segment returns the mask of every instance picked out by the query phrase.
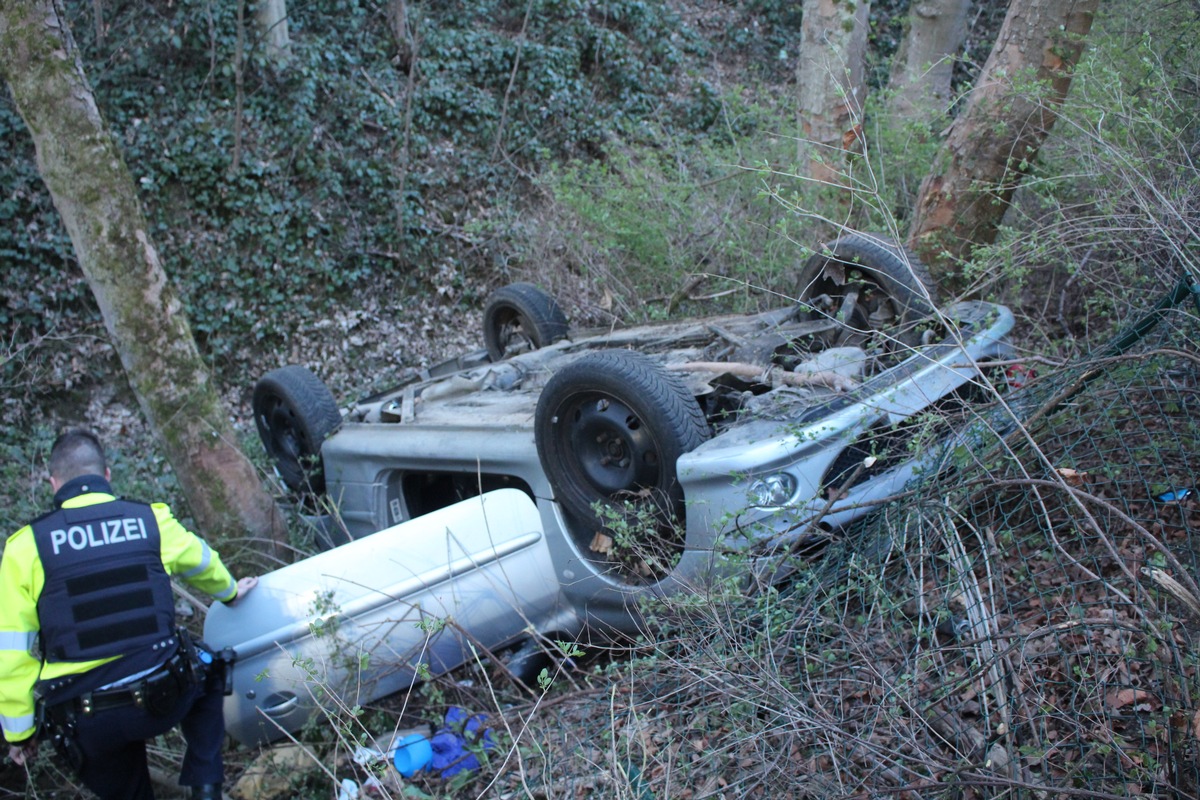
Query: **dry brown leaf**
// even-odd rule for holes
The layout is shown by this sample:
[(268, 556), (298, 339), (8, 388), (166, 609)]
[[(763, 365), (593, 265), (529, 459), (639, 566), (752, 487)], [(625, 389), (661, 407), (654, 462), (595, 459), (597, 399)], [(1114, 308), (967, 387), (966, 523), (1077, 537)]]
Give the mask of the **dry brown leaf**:
[(863, 126), (859, 123), (843, 133), (842, 138), (842, 149), (851, 152), (862, 152), (864, 145)]
[(607, 554), (611, 552), (613, 548), (613, 538), (601, 532), (597, 532), (594, 536), (588, 548), (596, 553)]
[(1064, 479), (1069, 486), (1079, 486), (1085, 483), (1089, 475), (1087, 471), (1080, 471), (1070, 468), (1059, 468), (1055, 471)]
[(1192, 731), (1194, 736), (1198, 739), (1200, 739), (1200, 710), (1197, 710), (1192, 719)]
[(290, 779), (296, 774), (302, 773), (307, 769), (315, 769), (319, 763), (311, 753), (298, 744), (287, 744), (266, 750), (250, 764), (238, 781), (230, 790), (230, 794), (239, 800), (280, 798), (288, 793)]
[(1119, 709), (1150, 698), (1150, 693), (1144, 690), (1127, 688), (1108, 695), (1108, 705), (1114, 709)]

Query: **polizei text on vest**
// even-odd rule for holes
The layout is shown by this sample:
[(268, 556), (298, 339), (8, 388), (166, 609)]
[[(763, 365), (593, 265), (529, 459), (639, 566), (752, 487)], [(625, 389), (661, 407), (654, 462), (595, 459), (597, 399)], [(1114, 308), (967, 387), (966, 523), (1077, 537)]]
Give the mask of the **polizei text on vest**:
[(60, 553), (62, 545), (66, 544), (76, 551), (93, 548), (139, 539), (147, 539), (147, 533), (142, 518), (129, 517), (121, 519), (107, 520), (51, 531), (51, 540), (55, 556)]

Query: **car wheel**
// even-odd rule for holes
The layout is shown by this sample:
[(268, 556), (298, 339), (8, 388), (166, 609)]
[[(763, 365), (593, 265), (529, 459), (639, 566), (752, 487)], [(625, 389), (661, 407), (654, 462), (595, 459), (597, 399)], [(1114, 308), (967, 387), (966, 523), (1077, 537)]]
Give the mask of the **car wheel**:
[[(586, 354), (555, 373), (542, 390), (535, 414), (535, 437), (540, 460), (557, 500), (570, 515), (590, 523), (599, 532), (623, 526), (617, 537), (646, 531), (667, 533), (683, 516), (683, 494), (676, 475), (676, 460), (702, 443), (711, 435), (708, 423), (696, 399), (678, 377), (666, 371), (649, 358), (633, 351), (613, 350)], [(662, 553), (661, 540), (622, 543)], [(665, 562), (661, 558), (650, 570), (662, 573)], [(681, 545), (682, 537), (672, 533), (672, 549)], [(633, 554), (644, 563), (644, 555)]]
[(492, 361), (499, 361), (506, 357), (517, 353), (540, 348), (566, 337), (568, 332), (568, 322), (557, 302), (537, 286), (527, 283), (514, 283), (499, 289), (491, 295), (484, 311), (484, 335), (486, 347)]
[(885, 238), (848, 231), (809, 258), (797, 276), (797, 299), (812, 308), (811, 318), (836, 318), (842, 325), (826, 342), (829, 346), (860, 345), (875, 331), (888, 331), (889, 335), (899, 337), (901, 344), (912, 345), (919, 342), (920, 334), (915, 331), (912, 324), (933, 314), (936, 300), (935, 287), (927, 268), (912, 252)]
[(341, 414), (331, 392), (320, 379), (304, 366), (290, 365), (269, 372), (256, 383), (252, 401), (252, 407), (258, 432), (269, 457), (282, 481), (290, 490), (305, 495), (317, 495), (325, 490), (319, 454), (322, 443), (341, 423)]

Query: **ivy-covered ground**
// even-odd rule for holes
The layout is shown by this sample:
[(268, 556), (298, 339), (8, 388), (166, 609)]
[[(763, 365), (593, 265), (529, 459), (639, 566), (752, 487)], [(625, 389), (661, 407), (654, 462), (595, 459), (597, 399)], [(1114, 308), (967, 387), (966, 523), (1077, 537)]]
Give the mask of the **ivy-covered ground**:
[[(803, 241), (796, 223), (760, 196), (764, 181), (754, 168), (767, 164), (786, 169), (794, 148), (790, 101), (799, 28), (798, 5), (778, 2), (491, 1), (409, 4), (409, 37), (400, 43), (388, 25), (384, 5), (362, 0), (319, 0), (290, 7), (291, 59), (272, 63), (249, 14), (239, 32), (238, 4), (184, 2), (67, 3), (70, 21), (98, 101), (139, 187), (166, 270), (183, 295), (196, 338), (236, 408), (255, 375), (286, 361), (303, 361), (337, 373), (335, 362), (349, 353), (364, 367), (355, 376), (329, 375), (348, 393), (385, 379), (387, 371), (428, 361), (430, 333), (464, 330), (489, 290), (517, 278), (534, 278), (576, 301), (575, 317), (589, 319), (663, 312), (646, 294), (670, 295), (678, 276), (699, 270), (760, 283), (798, 258), (790, 233)], [(120, 379), (94, 305), (37, 171), (28, 137), (10, 99), (0, 94), (0, 253), (10, 277), (0, 289), (0, 331), (11, 344), (0, 379), (18, 401), (4, 410), (12, 423), (52, 397)], [(901, 6), (879, 4), (875, 19), (877, 78), (896, 43)]]

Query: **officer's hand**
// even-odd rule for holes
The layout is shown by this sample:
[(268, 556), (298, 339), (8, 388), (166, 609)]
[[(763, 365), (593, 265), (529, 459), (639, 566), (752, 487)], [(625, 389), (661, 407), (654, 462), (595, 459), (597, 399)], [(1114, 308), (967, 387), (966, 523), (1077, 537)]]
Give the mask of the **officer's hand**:
[(237, 580), (237, 594), (234, 603), (238, 602), (256, 586), (258, 582), (258, 577), (245, 577)]
[(38, 743), (36, 737), (31, 738), (17, 744), (11, 744), (9, 748), (9, 757), (16, 765), (23, 765), (28, 761), (33, 759), (36, 754)]

